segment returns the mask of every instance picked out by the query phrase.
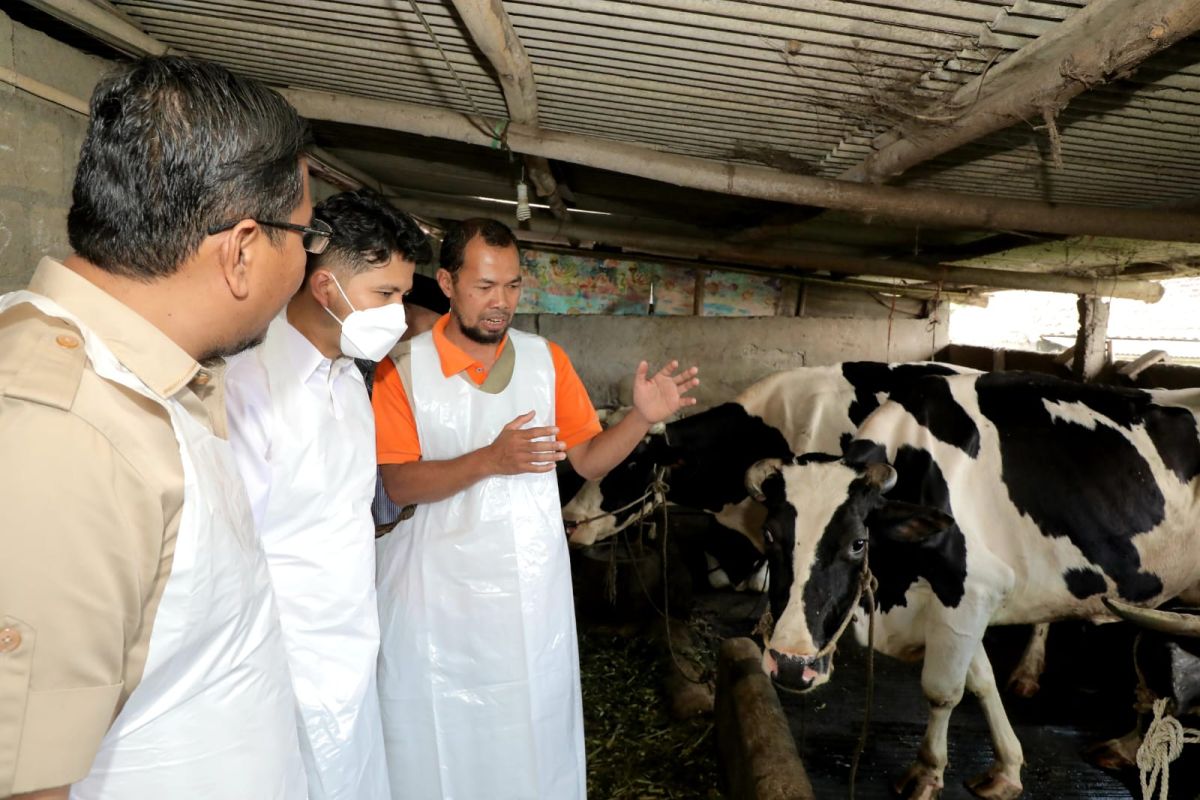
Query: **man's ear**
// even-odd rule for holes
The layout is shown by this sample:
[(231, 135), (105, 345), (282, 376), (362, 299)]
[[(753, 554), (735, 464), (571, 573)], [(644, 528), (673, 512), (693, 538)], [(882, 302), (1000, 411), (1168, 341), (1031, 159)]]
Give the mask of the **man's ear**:
[(217, 249), (217, 256), (222, 276), (232, 296), (238, 300), (245, 300), (250, 292), (250, 271), (255, 268), (255, 250), (264, 244), (265, 234), (260, 226), (252, 219), (246, 219), (238, 223), (228, 231), (222, 234)]
[(306, 276), (306, 289), (319, 304), (327, 308), (332, 306), (332, 296), (336, 291), (330, 271), (324, 268), (317, 268), (310, 274)]
[(436, 275), (436, 279), (438, 284), (444, 295), (448, 298), (452, 297), (452, 292), (454, 281), (454, 275), (444, 268), (438, 268)]
[(888, 501), (868, 514), (866, 523), (871, 535), (899, 543), (917, 544), (930, 543), (953, 526), (955, 522), (952, 517), (935, 508), (896, 501)]

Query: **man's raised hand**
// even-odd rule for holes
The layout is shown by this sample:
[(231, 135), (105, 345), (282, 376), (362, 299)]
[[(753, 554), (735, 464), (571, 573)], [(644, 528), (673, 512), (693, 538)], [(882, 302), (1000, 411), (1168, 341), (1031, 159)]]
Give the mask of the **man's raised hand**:
[(699, 384), (697, 367), (693, 366), (677, 374), (673, 374), (679, 365), (677, 360), (672, 360), (653, 376), (648, 378), (648, 363), (644, 361), (640, 362), (635, 375), (633, 390), (634, 407), (645, 419), (651, 425), (665, 420), (681, 408), (693, 405), (697, 402), (695, 398), (683, 396)]

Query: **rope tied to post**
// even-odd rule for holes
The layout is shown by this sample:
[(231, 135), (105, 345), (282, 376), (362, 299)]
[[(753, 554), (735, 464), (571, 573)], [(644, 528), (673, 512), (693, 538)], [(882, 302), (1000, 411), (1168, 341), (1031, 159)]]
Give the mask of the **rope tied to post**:
[[(1136, 755), (1136, 762), (1139, 769), (1143, 800), (1153, 800), (1157, 787), (1159, 800), (1167, 800), (1169, 796), (1169, 764), (1179, 757), (1185, 744), (1200, 743), (1200, 730), (1184, 728), (1178, 719), (1165, 712), (1169, 701), (1165, 697), (1154, 700), (1153, 711), (1154, 715)], [(1161, 786), (1157, 785), (1161, 776)]]

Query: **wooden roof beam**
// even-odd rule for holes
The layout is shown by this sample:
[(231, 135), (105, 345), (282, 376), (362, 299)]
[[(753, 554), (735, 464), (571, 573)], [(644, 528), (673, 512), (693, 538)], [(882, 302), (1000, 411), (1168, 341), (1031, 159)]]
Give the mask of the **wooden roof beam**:
[[(506, 143), (512, 150), (705, 191), (850, 211), (868, 218), (924, 225), (981, 230), (1027, 231), (1073, 235), (1097, 235), (1135, 239), (1200, 242), (1200, 213), (1060, 204), (949, 192), (862, 184), (785, 172), (771, 168), (730, 163), (654, 150), (649, 147), (574, 133), (551, 131), (512, 122), (507, 128)], [(361, 125), (454, 140), (486, 147), (498, 147), (491, 122), (447, 109), (317, 91), (284, 88), (280, 90), (303, 115), (316, 120), (349, 121)]]
[[(534, 126), (539, 125), (539, 113), (535, 78), (531, 61), (515, 29), (500, 0), (452, 0), (455, 9), (468, 30), (473, 41), (489, 60), (499, 79), (511, 120), (518, 123)], [(524, 160), (526, 172), (539, 196), (546, 198), (555, 216), (563, 220), (568, 219), (568, 211), (548, 160), (541, 156), (526, 154)]]
[(1094, 86), (1128, 76), (1140, 63), (1200, 29), (1200, 4), (1192, 0), (1095, 0), (999, 64), (962, 86), (946, 100), (938, 101), (926, 110), (926, 115), (938, 119), (904, 124), (874, 139), (871, 156), (842, 174), (840, 179), (881, 184), (913, 167), (1004, 128), (1029, 119), (1048, 117), (1052, 121), (1072, 98)]
[[(932, 265), (893, 260), (873, 259), (782, 248), (732, 244), (704, 236), (702, 231), (694, 235), (633, 229), (626, 225), (616, 227), (573, 220), (567, 223), (534, 216), (516, 235), (524, 241), (562, 242), (595, 241), (653, 255), (769, 268), (782, 275), (804, 277), (814, 272), (827, 272), (837, 275), (866, 275), (916, 280), (943, 286), (985, 287), (993, 289), (1018, 289), (1134, 299), (1150, 303), (1157, 302), (1164, 292), (1160, 284), (1148, 281), (1082, 277), (941, 265)], [(396, 206), (410, 212), (450, 219), (462, 219), (473, 216), (495, 216), (497, 206), (476, 202), (438, 200), (395, 192), (387, 196)]]

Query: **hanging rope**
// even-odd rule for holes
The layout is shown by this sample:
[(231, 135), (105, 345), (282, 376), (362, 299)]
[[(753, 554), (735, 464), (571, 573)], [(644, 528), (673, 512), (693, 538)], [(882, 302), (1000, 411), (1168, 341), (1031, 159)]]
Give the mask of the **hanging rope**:
[(1179, 757), (1185, 744), (1200, 743), (1200, 730), (1186, 729), (1177, 719), (1166, 713), (1167, 699), (1161, 698), (1154, 701), (1153, 710), (1154, 715), (1136, 755), (1136, 762), (1139, 769), (1143, 800), (1154, 800), (1156, 785), (1161, 777), (1158, 798), (1162, 800), (1169, 798), (1169, 764)]

